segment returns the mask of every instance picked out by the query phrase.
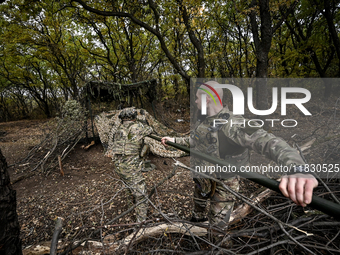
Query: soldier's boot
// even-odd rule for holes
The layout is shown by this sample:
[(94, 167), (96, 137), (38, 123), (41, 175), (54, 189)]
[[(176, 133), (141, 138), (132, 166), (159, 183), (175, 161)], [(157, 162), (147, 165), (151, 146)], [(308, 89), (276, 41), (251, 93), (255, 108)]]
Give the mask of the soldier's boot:
[(190, 219), (190, 222), (208, 222), (208, 218), (206, 217), (205, 213), (199, 213), (194, 211), (193, 210), (192, 215)]
[[(217, 227), (221, 228), (223, 231), (227, 230), (231, 214), (233, 210), (235, 200), (236, 200), (235, 196), (230, 193), (225, 189), (221, 183), (216, 183), (215, 191), (211, 199), (211, 204), (209, 214), (209, 219), (211, 223)], [(223, 181), (224, 184), (232, 189), (237, 192), (239, 189), (239, 178), (235, 176), (224, 180)]]
[(233, 201), (227, 202), (221, 202), (211, 201), (211, 208), (208, 215), (209, 220), (212, 225), (219, 228), (224, 231), (226, 231), (227, 230), (231, 214), (233, 210), (234, 203)]
[(152, 164), (150, 160), (146, 160), (148, 161), (144, 161), (142, 168), (142, 172), (147, 172), (152, 171), (157, 167), (153, 164)]
[(207, 214), (206, 216), (207, 199), (204, 197), (200, 196), (200, 194), (198, 194), (194, 193), (194, 207), (190, 221), (193, 222), (203, 222), (208, 221)]
[(232, 247), (233, 243), (231, 239), (226, 236), (225, 234), (228, 228), (229, 224), (230, 217), (233, 210), (234, 202), (222, 202), (216, 203), (216, 201), (211, 201), (211, 206), (210, 210), (208, 214), (209, 221), (212, 226), (212, 228), (209, 233), (211, 241), (216, 244), (217, 244), (222, 247), (227, 248), (228, 248)]

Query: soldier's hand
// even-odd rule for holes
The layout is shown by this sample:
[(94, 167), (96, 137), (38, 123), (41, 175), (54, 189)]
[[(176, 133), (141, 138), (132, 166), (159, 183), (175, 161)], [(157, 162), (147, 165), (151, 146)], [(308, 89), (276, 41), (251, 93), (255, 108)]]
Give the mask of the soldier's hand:
[(283, 176), (280, 183), (279, 188), (283, 195), (289, 198), (295, 203), (304, 207), (311, 202), (313, 193), (313, 189), (318, 186), (318, 182), (315, 177), (309, 174), (294, 174), (287, 176)]
[(168, 137), (164, 137), (161, 139), (161, 143), (165, 146), (167, 146), (166, 142), (168, 141), (173, 142), (175, 141), (175, 138)]

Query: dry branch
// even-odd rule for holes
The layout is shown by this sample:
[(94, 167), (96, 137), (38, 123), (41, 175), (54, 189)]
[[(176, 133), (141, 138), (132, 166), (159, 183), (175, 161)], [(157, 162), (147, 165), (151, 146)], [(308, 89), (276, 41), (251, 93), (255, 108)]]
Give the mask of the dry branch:
[[(201, 227), (196, 224), (184, 223), (169, 223), (156, 226), (141, 229), (133, 233), (122, 240), (116, 241), (118, 242), (109, 243), (110, 237), (107, 237), (106, 241), (103, 241), (107, 244), (113, 245), (117, 249), (123, 246), (129, 245), (130, 243), (135, 244), (140, 242), (148, 238), (153, 237), (157, 237), (168, 234), (173, 233), (181, 234), (191, 236), (205, 236), (208, 234), (207, 227)], [(240, 220), (245, 217), (252, 211), (252, 206), (246, 204), (241, 205), (232, 212), (230, 219), (230, 224), (235, 224)], [(255, 204), (260, 203), (268, 197), (274, 192), (272, 190), (266, 189), (257, 196), (252, 198)], [(212, 226), (208, 226), (209, 229)]]
[(58, 217), (56, 221), (55, 230), (52, 239), (51, 244), (50, 255), (56, 255), (57, 253), (58, 238), (60, 233), (62, 230), (63, 223), (64, 219), (62, 217)]
[[(168, 233), (174, 233), (186, 235), (191, 236), (206, 236), (208, 232), (206, 227), (201, 227), (193, 224), (187, 223), (169, 223), (156, 226), (141, 229), (133, 233), (127, 237), (111, 244), (118, 249), (124, 246), (130, 246), (131, 244), (135, 244), (144, 240), (150, 237), (155, 237), (165, 235)], [(231, 216), (230, 223), (232, 224), (237, 222), (243, 218), (252, 211), (252, 207), (248, 204), (243, 204), (233, 211)], [(261, 202), (271, 195), (273, 191), (266, 189), (257, 196), (252, 198), (253, 204), (257, 204)], [(178, 166), (184, 167), (180, 164), (176, 163), (174, 166), (173, 172), (165, 179), (171, 178), (174, 174)], [(163, 179), (156, 187), (162, 184), (164, 181)], [(110, 238), (106, 239), (107, 244)], [(210, 224), (207, 228), (211, 228)], [(151, 191), (150, 195), (154, 194)]]
[(91, 143), (86, 146), (83, 145), (81, 148), (87, 150), (92, 146), (95, 145), (95, 141), (91, 141)]
[(313, 139), (308, 142), (307, 142), (300, 147), (301, 151), (304, 151), (310, 148), (316, 140), (316, 138), (313, 138)]
[(62, 157), (58, 156), (58, 160), (60, 173), (63, 178), (64, 174), (62, 163), (61, 158)]
[(75, 146), (84, 135), (85, 133), (85, 121), (86, 119), (84, 110), (77, 101), (69, 100), (65, 104), (60, 117), (55, 119), (56, 121), (53, 125), (54, 128), (48, 133), (40, 143), (30, 150), (26, 158), (17, 163), (27, 167), (25, 171), (33, 172), (39, 168), (41, 168), (41, 173), (47, 174), (59, 165), (60, 173), (63, 174), (61, 162)]
[(176, 223), (170, 224), (163, 224), (155, 226), (148, 228), (139, 229), (138, 231), (131, 234), (122, 240), (112, 243), (109, 242), (110, 238), (109, 236), (104, 239), (105, 244), (109, 245), (113, 245), (117, 249), (121, 247), (137, 243), (151, 237), (156, 237), (173, 233), (177, 233), (190, 236), (192, 235), (199, 236), (205, 236), (208, 232), (206, 228), (199, 227), (191, 224), (185, 223)]
[[(245, 217), (251, 212), (253, 208), (248, 204), (242, 204), (234, 210), (231, 215), (229, 224), (234, 224), (236, 223)], [(249, 199), (253, 200), (254, 204), (257, 204), (263, 202), (263, 201), (274, 193), (276, 193), (275, 192), (269, 189), (267, 189), (265, 190), (255, 197), (252, 197)]]

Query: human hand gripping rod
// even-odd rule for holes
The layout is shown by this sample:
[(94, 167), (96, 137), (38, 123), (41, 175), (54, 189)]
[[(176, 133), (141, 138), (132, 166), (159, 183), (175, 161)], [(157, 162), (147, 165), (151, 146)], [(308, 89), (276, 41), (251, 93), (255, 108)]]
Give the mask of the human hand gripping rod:
[[(313, 195), (312, 200), (309, 206), (333, 217), (338, 220), (340, 220), (340, 205), (328, 200), (322, 198), (315, 195)], [(279, 193), (282, 194), (279, 188), (279, 182), (262, 175), (255, 173), (249, 172), (245, 172), (237, 171), (239, 175), (261, 185)], [(209, 162), (223, 166), (228, 166), (229, 164), (225, 161), (200, 152), (178, 144), (168, 141), (165, 143), (185, 152), (189, 153), (191, 155), (198, 156), (202, 159)], [(149, 135), (149, 137), (159, 141), (162, 139), (154, 135)]]

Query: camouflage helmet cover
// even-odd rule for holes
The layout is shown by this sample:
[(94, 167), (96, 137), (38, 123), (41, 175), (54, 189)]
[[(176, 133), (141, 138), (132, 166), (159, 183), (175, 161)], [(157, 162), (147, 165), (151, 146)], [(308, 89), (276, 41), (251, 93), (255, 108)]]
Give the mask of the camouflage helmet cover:
[(124, 109), (120, 112), (120, 113), (118, 117), (123, 120), (126, 119), (130, 119), (132, 120), (137, 118), (137, 111), (133, 108), (126, 108)]

